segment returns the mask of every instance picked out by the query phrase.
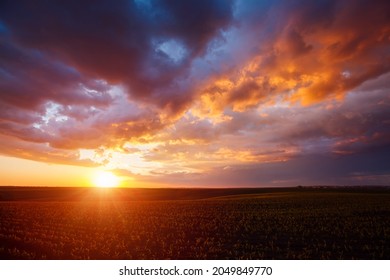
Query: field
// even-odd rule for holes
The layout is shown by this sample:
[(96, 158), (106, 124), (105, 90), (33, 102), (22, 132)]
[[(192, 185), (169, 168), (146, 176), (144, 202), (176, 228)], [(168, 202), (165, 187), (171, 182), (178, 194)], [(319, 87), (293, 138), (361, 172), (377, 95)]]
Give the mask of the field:
[(177, 189), (109, 189), (67, 188), (10, 188), (0, 188), (0, 259), (390, 259), (390, 189), (344, 188), (232, 189), (213, 190)]

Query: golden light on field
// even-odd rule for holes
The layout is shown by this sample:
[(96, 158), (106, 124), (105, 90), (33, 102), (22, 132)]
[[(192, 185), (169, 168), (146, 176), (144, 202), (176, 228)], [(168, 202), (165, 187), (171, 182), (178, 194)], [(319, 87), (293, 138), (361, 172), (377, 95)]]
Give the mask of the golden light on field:
[(113, 188), (118, 187), (120, 183), (120, 179), (114, 174), (112, 172), (106, 171), (98, 171), (94, 177), (93, 178), (93, 184), (95, 187), (104, 188)]

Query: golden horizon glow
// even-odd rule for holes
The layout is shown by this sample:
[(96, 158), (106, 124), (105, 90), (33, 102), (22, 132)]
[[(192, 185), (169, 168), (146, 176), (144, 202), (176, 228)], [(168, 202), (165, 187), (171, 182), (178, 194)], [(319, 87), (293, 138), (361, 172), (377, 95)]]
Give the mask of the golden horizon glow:
[[(1, 165), (0, 176), (1, 180), (0, 185), (5, 186), (31, 186), (68, 187), (91, 187), (91, 177), (93, 177), (96, 172), (96, 168), (79, 166), (67, 165), (35, 161), (28, 159), (24, 159), (2, 155), (0, 155), (0, 167)], [(23, 171), (23, 176), (20, 176), (22, 169)]]
[(94, 176), (92, 180), (93, 185), (96, 187), (101, 188), (114, 188), (119, 187), (120, 183), (120, 178), (111, 172), (107, 171), (98, 171)]

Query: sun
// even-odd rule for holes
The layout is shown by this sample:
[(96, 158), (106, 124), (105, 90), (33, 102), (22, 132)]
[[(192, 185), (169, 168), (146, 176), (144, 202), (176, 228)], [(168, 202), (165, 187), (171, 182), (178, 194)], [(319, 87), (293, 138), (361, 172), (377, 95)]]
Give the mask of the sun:
[(98, 171), (95, 176), (94, 175), (93, 182), (94, 186), (101, 188), (113, 188), (118, 187), (120, 183), (120, 179), (114, 174), (112, 172), (106, 171)]

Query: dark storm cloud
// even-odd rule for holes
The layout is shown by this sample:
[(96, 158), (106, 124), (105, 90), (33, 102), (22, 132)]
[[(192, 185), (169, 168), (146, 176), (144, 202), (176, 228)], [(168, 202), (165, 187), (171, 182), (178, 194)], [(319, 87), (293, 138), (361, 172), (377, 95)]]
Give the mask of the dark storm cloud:
[[(35, 50), (27, 50), (5, 42), (0, 42), (1, 61), (0, 62), (2, 79), (0, 83), (0, 102), (26, 109), (33, 109), (40, 110), (39, 105), (49, 100), (57, 102), (65, 105), (69, 104), (92, 105), (98, 106), (110, 103), (110, 97), (104, 94), (105, 86), (96, 82), (85, 79), (74, 69), (58, 62), (54, 61), (39, 51)], [(94, 95), (89, 95), (84, 92), (82, 88), (87, 88), (96, 92)]]
[[(180, 94), (175, 93), (175, 78), (184, 74), (192, 58), (204, 52), (210, 39), (230, 23), (231, 15), (230, 2), (222, 1), (158, 1), (154, 2), (144, 1), (53, 1), (19, 2), (9, 1), (2, 4), (0, 15), (15, 40), (26, 47), (41, 50), (76, 68), (82, 74), (92, 78), (103, 79), (110, 83), (124, 84), (129, 88), (132, 97), (151, 102), (163, 107), (170, 104), (173, 109), (180, 109), (180, 103), (186, 103), (191, 97), (179, 98)], [(171, 50), (176, 45), (188, 53), (177, 64), (170, 58)], [(166, 49), (160, 47), (171, 40)], [(191, 95), (190, 91), (184, 93)]]

